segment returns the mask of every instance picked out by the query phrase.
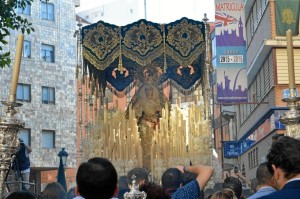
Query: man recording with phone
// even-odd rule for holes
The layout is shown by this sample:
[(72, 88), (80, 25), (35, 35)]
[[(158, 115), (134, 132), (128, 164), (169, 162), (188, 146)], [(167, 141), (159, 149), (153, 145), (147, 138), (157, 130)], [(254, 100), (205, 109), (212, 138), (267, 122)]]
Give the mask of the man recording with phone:
[[(16, 155), (13, 167), (16, 173), (17, 171), (18, 173), (17, 177), (18, 176), (22, 178), (20, 179), (24, 182), (28, 182), (29, 184), (30, 170), (30, 163), (29, 154), (32, 150), (31, 147), (30, 147), (24, 143), (24, 141), (20, 138), (19, 137), (20, 146), (18, 151), (16, 154)], [(30, 185), (28, 184), (22, 184), (22, 189), (25, 190), (29, 190)], [(20, 175), (22, 176), (19, 176)]]

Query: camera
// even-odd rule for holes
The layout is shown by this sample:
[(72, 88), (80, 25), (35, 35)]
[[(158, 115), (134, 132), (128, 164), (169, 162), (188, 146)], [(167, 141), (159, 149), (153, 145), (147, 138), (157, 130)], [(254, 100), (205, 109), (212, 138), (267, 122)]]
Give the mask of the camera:
[(239, 171), (239, 167), (238, 166), (234, 166), (234, 173), (238, 173)]
[(25, 145), (23, 139), (19, 138), (19, 140), (20, 146), (24, 146)]

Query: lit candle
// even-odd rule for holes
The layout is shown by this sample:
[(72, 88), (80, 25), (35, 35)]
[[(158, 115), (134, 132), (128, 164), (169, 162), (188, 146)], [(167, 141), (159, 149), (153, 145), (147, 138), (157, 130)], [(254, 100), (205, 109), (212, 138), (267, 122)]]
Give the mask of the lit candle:
[(121, 131), (119, 127), (118, 132), (119, 138), (118, 136), (119, 144), (119, 151), (120, 155), (119, 155), (121, 160), (122, 159), (124, 158), (123, 152), (124, 148), (123, 150), (123, 143), (124, 145), (123, 141), (122, 137), (123, 139), (123, 134), (121, 134)]
[(140, 163), (139, 160), (139, 158), (140, 146), (138, 138), (136, 141), (135, 139), (135, 155), (138, 165)]
[(154, 178), (153, 174), (154, 176), (154, 142), (152, 138), (152, 140), (151, 144), (152, 142), (151, 147), (151, 174), (152, 172), (151, 176), (153, 182), (153, 176)]
[(109, 139), (107, 149), (108, 153), (108, 157), (107, 158), (111, 159), (112, 158), (112, 154), (110, 153), (111, 151), (112, 145), (111, 147), (112, 141), (111, 143), (112, 138), (113, 137), (109, 136), (110, 141)]
[(177, 99), (177, 104), (180, 109), (181, 106), (181, 98), (179, 96)]
[(111, 130), (113, 131), (112, 135), (112, 139), (110, 139), (111, 141), (111, 147), (110, 152), (111, 150), (111, 155), (112, 159), (115, 159), (115, 153), (116, 149), (115, 142), (116, 141), (115, 138), (115, 129)]
[[(134, 134), (135, 138), (135, 142), (138, 143), (139, 141), (139, 136), (138, 127), (139, 126), (135, 125), (135, 133), (134, 131), (135, 135)], [(136, 123), (135, 122), (135, 124), (136, 124)]]
[(132, 114), (132, 104), (130, 102), (129, 109), (129, 117), (131, 120)]
[(9, 99), (10, 102), (15, 102), (16, 98), (16, 93), (18, 82), (20, 68), (21, 60), (22, 50), (23, 48), (24, 36), (23, 34), (19, 34), (18, 36), (18, 40), (16, 48), (15, 60), (12, 77), (11, 84), (10, 94)]
[(156, 147), (157, 159), (160, 160), (161, 158), (161, 153), (159, 148), (159, 144), (157, 143), (156, 142)]
[(196, 103), (197, 103), (199, 99), (198, 95), (197, 97), (196, 95), (195, 102)]
[(108, 98), (105, 98), (105, 109), (108, 110)]
[(159, 129), (162, 133), (163, 131), (163, 121), (162, 123), (163, 119), (161, 118), (159, 118)]
[(169, 157), (167, 158), (173, 157), (173, 141), (170, 143), (169, 141), (171, 140), (169, 136), (167, 136), (167, 142), (169, 143), (168, 147), (169, 145)]
[(121, 152), (120, 143), (120, 139), (119, 128), (118, 131), (116, 135), (116, 146), (117, 152), (116, 153), (117, 159), (121, 159), (121, 154), (122, 156)]
[(167, 133), (166, 140), (166, 160), (169, 161), (170, 156), (171, 158), (172, 150), (172, 143), (170, 143), (169, 135)]
[(167, 145), (166, 140), (166, 136), (164, 136), (163, 141), (163, 155), (166, 162), (167, 160), (167, 154), (166, 143)]
[(135, 160), (135, 148), (134, 137), (132, 133), (131, 134), (131, 139), (130, 137), (131, 143), (131, 150), (130, 151), (131, 155), (131, 159), (134, 160)]
[(104, 157), (109, 159), (108, 151), (108, 147), (106, 143), (106, 146), (104, 150), (104, 155), (105, 153)]
[(165, 110), (167, 114), (168, 111), (168, 102), (166, 100), (165, 105)]
[(131, 153), (131, 148), (132, 143), (131, 136), (131, 128), (128, 128), (127, 135), (127, 142), (128, 150), (128, 157), (129, 159), (127, 160), (131, 159), (131, 154), (130, 155), (129, 153)]
[(108, 113), (106, 107), (104, 110), (104, 114), (103, 112), (104, 116), (104, 126), (108, 125), (107, 124), (108, 118)]
[(290, 29), (287, 32), (286, 30), (287, 47), (288, 66), (289, 82), (289, 87), (290, 89), (294, 89), (295, 87), (295, 82), (294, 65), (294, 59), (293, 46), (292, 33)]
[(128, 142), (129, 140), (127, 136), (126, 140), (124, 137), (125, 145), (125, 160), (128, 161), (129, 159), (129, 150), (128, 152), (129, 144)]
[(141, 168), (143, 163), (142, 162), (142, 149), (140, 144), (139, 146), (138, 159), (139, 165)]

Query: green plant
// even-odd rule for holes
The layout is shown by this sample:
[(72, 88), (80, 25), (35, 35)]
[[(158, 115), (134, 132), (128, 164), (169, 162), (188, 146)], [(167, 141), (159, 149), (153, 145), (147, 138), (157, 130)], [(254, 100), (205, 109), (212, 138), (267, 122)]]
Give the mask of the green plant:
[(20, 30), (23, 34), (25, 33), (30, 34), (30, 33), (35, 30), (31, 27), (32, 23), (30, 22), (25, 18), (21, 16), (16, 13), (17, 8), (25, 9), (27, 5), (32, 5), (30, 4), (34, 1), (32, 0), (0, 0), (0, 11), (1, 9), (0, 16), (0, 67), (3, 68), (7, 65), (9, 68), (11, 61), (10, 56), (10, 52), (5, 52), (4, 50), (4, 46), (8, 44), (6, 37), (10, 35), (10, 29), (15, 30)]

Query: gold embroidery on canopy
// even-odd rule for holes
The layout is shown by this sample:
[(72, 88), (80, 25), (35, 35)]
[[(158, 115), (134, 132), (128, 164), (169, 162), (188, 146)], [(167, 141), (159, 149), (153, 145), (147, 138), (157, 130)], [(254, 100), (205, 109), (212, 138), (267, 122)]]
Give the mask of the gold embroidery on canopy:
[(162, 36), (160, 30), (155, 27), (151, 25), (147, 25), (143, 22), (132, 27), (128, 30), (126, 30), (124, 37), (122, 49), (124, 55), (129, 58), (135, 61), (139, 64), (143, 66), (147, 64), (151, 63), (151, 61), (158, 57), (162, 54)]
[(205, 43), (197, 47), (194, 51), (190, 56), (185, 58), (178, 55), (178, 53), (172, 49), (172, 48), (167, 45), (166, 48), (167, 55), (168, 55), (182, 66), (187, 66), (192, 65), (192, 64), (199, 56), (204, 50), (205, 52)]
[[(184, 18), (179, 24), (155, 26), (142, 21), (141, 23), (128, 27), (112, 27), (102, 23), (97, 24), (97, 26), (85, 31), (83, 42), (83, 49), (82, 53), (84, 58), (86, 59), (99, 70), (103, 70), (111, 64), (115, 59), (119, 57), (119, 64), (122, 64), (122, 59), (121, 55), (123, 55), (135, 62), (142, 67), (153, 63), (153, 61), (161, 56), (163, 62), (161, 64), (166, 71), (167, 64), (166, 55), (183, 66), (191, 65), (205, 49), (204, 35), (201, 33), (202, 24), (191, 22)], [(124, 33), (123, 38), (120, 32), (121, 28)]]
[(179, 23), (174, 25), (167, 25), (168, 34), (167, 37), (167, 54), (179, 63), (184, 66), (190, 65), (199, 55), (205, 48), (205, 44), (203, 36), (201, 32), (202, 24), (194, 24), (190, 23), (185, 19)]
[(96, 67), (99, 69), (103, 69), (106, 68), (109, 64), (113, 62), (118, 55), (119, 48), (118, 50), (117, 46), (119, 45), (119, 32), (118, 28), (112, 28), (108, 26), (104, 26), (106, 25), (101, 23), (89, 30), (85, 32), (85, 35), (83, 41), (83, 54), (86, 59)]

